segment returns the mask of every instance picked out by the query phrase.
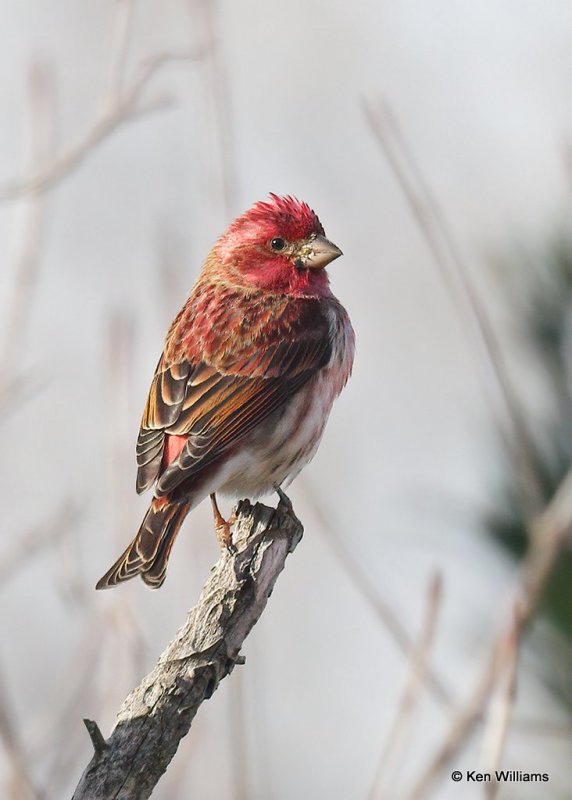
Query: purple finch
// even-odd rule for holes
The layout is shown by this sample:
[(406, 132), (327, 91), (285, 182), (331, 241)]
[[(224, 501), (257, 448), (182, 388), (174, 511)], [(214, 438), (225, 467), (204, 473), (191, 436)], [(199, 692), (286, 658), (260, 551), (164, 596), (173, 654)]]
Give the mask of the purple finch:
[(210, 494), (219, 541), (230, 546), (230, 525), (219, 513), (215, 493), (254, 497), (289, 483), (315, 454), (334, 400), (350, 377), (354, 352), (354, 333), (346, 311), (331, 292), (325, 267), (343, 253), (326, 238), (318, 217), (305, 202), (272, 194), (267, 202), (259, 202), (233, 222), (212, 248), (187, 302), (172, 323), (150, 388), (137, 443), (137, 492), (154, 487), (154, 496), (138, 533), (122, 555), (97, 584), (97, 589), (108, 588), (138, 575), (151, 587), (159, 587), (164, 581), (168, 556), (186, 514)]

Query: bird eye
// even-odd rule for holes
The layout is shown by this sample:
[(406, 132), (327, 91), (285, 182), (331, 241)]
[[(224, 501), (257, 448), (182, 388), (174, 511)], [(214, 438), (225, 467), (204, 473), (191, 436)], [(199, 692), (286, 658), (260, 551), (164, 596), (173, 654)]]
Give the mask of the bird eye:
[(271, 240), (270, 244), (273, 250), (278, 251), (280, 251), (284, 249), (286, 245), (286, 243), (284, 239), (279, 237), (276, 237)]

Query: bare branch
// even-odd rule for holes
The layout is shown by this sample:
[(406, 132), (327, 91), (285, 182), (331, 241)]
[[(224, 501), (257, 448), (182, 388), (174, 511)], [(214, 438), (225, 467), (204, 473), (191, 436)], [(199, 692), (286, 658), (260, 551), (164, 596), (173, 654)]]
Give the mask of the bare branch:
[(115, 0), (115, 17), (111, 37), (109, 65), (109, 72), (107, 78), (107, 85), (104, 92), (103, 103), (104, 109), (111, 110), (118, 105), (123, 85), (123, 78), (126, 64), (129, 41), (132, 26), (133, 0)]
[[(7, 401), (22, 385), (18, 380), (18, 372), (24, 349), (25, 335), (30, 323), (34, 296), (38, 281), (45, 217), (45, 199), (33, 193), (26, 209), (19, 243), (14, 260), (14, 273), (5, 315), (2, 344), (0, 351), (0, 394), (2, 399)], [(30, 140), (30, 168), (33, 172), (42, 169), (47, 159), (51, 159), (53, 152), (53, 133), (55, 126), (56, 89), (54, 72), (50, 64), (34, 62), (30, 65), (28, 79), (28, 97), (29, 115), (28, 124)]]
[(73, 172), (93, 150), (124, 124), (134, 120), (141, 116), (164, 108), (166, 103), (164, 98), (145, 105), (141, 104), (142, 97), (150, 82), (165, 65), (175, 62), (196, 61), (202, 56), (202, 52), (167, 53), (156, 55), (145, 62), (133, 84), (119, 97), (114, 105), (100, 114), (80, 139), (47, 165), (29, 177), (11, 181), (0, 187), (0, 204), (28, 195), (46, 192)]
[(561, 550), (565, 546), (572, 530), (572, 469), (562, 482), (549, 505), (533, 524), (531, 531), (531, 544), (521, 567), (521, 575), (516, 595), (511, 602), (509, 624), (505, 625), (494, 641), (488, 661), (471, 696), (464, 706), (459, 707), (441, 745), (417, 782), (410, 796), (411, 800), (421, 800), (429, 791), (433, 783), (455, 755), (462, 749), (478, 722), (483, 718), (499, 676), (506, 668), (507, 641), (514, 638), (514, 655), (515, 659), (520, 640), (537, 607), (548, 578)]
[(441, 207), (424, 178), (419, 167), (407, 146), (404, 137), (392, 112), (387, 103), (379, 102), (375, 104), (364, 104), (365, 116), (372, 132), (396, 177), (409, 204), (413, 215), (424, 237), (436, 266), (453, 298), (459, 302), (458, 308), (466, 307), (469, 311), (488, 362), (506, 408), (513, 435), (512, 446), (517, 468), (517, 474), (521, 477), (521, 502), (528, 518), (532, 518), (543, 509), (543, 494), (536, 468), (534, 447), (522, 411), (521, 404), (512, 384), (496, 334), (483, 302), (471, 280), (465, 260), (450, 230)]
[(288, 554), (293, 551), (302, 536), (302, 525), (282, 497), (276, 510), (242, 501), (237, 508), (237, 521), (233, 528), (234, 553), (224, 551), (204, 587), (197, 605), (191, 610), (185, 624), (161, 656), (155, 668), (125, 700), (116, 719), (115, 727), (102, 753), (96, 753), (85, 771), (73, 796), (74, 800), (106, 800), (111, 797), (121, 800), (143, 800), (149, 796), (174, 755), (181, 739), (188, 731), (199, 706), (212, 695), (223, 678), (231, 672), (235, 664), (244, 662), (239, 653), (245, 639), (263, 611)]
[(212, 156), (211, 173), (208, 180), (216, 189), (216, 200), (220, 202), (226, 218), (232, 216), (236, 211), (238, 180), (234, 135), (234, 122), (225, 54), (221, 44), (223, 40), (220, 31), (218, 5), (208, 0), (190, 0), (189, 9), (192, 15), (193, 30), (199, 30), (199, 39), (205, 42), (209, 57), (204, 60), (201, 71), (204, 111), (201, 116), (206, 129)]
[(429, 584), (424, 618), (419, 640), (411, 653), (407, 680), (381, 755), (370, 795), (371, 800), (388, 796), (393, 771), (399, 755), (403, 750), (412, 723), (415, 707), (422, 689), (424, 685), (436, 629), (442, 594), (442, 580), (440, 574), (436, 572)]
[(11, 706), (8, 690), (0, 671), (0, 746), (4, 752), (9, 766), (8, 793), (8, 800), (42, 800), (42, 794), (34, 784), (30, 774), (28, 759), (21, 738), (20, 728), (15, 714)]
[(24, 564), (29, 564), (35, 555), (42, 550), (53, 545), (71, 533), (73, 526), (79, 518), (79, 509), (68, 501), (63, 503), (49, 519), (17, 537), (11, 537), (10, 545), (0, 552), (0, 588), (13, 577)]
[(568, 740), (572, 740), (572, 725), (562, 724), (533, 719), (516, 717), (513, 724), (519, 734), (543, 738), (541, 739), (550, 738)]
[[(356, 589), (368, 604), (400, 650), (407, 656), (415, 649), (415, 641), (390, 605), (380, 594), (378, 588), (373, 585), (366, 572), (345, 544), (345, 538), (338, 534), (332, 521), (327, 518), (316, 492), (305, 490), (305, 497), (320, 524), (326, 542)], [(436, 701), (446, 709), (452, 702), (450, 690), (436, 672), (429, 668), (426, 675), (427, 687)], [(298, 485), (306, 487), (309, 480), (305, 477)]]
[[(491, 698), (488, 720), (483, 739), (483, 761), (485, 771), (496, 775), (496, 770), (500, 767), (514, 706), (514, 701), (518, 660), (519, 642), (513, 620), (506, 633), (501, 649), (496, 691)], [(487, 800), (493, 800), (497, 797), (500, 786), (498, 781), (494, 780), (484, 786)]]
[(464, 706), (458, 709), (444, 738), (436, 753), (415, 784), (409, 800), (419, 800), (426, 796), (434, 782), (451, 760), (464, 745), (482, 716), (494, 684), (497, 666), (497, 648), (493, 647), (489, 662), (472, 694)]
[(104, 752), (107, 746), (106, 742), (96, 722), (86, 718), (83, 721), (93, 745), (96, 757), (100, 757)]

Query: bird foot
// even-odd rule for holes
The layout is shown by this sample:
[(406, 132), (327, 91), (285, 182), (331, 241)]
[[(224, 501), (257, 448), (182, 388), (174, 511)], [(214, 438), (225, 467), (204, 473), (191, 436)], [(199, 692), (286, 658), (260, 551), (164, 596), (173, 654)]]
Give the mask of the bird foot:
[(215, 525), (215, 532), (220, 545), (222, 549), (226, 549), (231, 553), (236, 553), (236, 548), (232, 541), (232, 527), (236, 520), (235, 512), (233, 511), (229, 519), (225, 521), (218, 508), (215, 495), (213, 493), (210, 497), (212, 505)]
[(215, 530), (217, 538), (222, 549), (225, 548), (232, 554), (236, 553), (236, 548), (232, 541), (232, 526), (236, 520), (234, 512), (228, 521), (223, 519), (220, 523), (215, 523)]

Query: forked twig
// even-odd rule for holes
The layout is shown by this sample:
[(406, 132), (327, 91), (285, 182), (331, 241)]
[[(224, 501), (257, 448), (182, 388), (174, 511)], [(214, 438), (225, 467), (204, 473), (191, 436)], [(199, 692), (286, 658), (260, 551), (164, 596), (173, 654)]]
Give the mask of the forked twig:
[(152, 80), (165, 65), (177, 62), (195, 62), (203, 56), (202, 52), (183, 52), (162, 53), (149, 58), (141, 67), (138, 75), (131, 85), (116, 99), (111, 108), (104, 110), (90, 125), (82, 136), (48, 164), (28, 177), (12, 180), (0, 186), (0, 204), (5, 203), (30, 194), (38, 194), (48, 191), (78, 168), (87, 156), (121, 126), (140, 117), (162, 109), (171, 104), (163, 97), (142, 105), (141, 101), (145, 91)]

